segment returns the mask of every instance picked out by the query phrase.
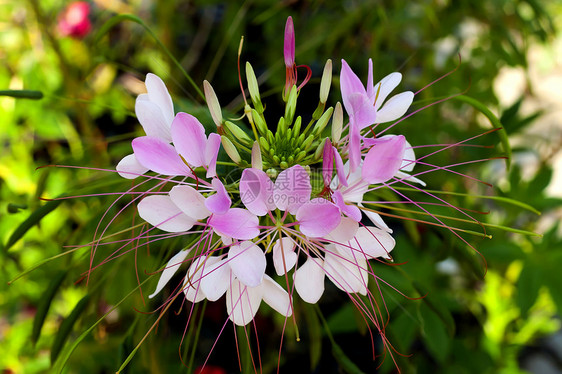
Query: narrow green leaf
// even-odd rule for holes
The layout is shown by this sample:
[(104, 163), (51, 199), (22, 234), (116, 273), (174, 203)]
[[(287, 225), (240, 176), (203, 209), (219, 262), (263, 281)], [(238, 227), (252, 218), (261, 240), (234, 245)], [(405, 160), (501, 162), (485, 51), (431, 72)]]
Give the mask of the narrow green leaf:
[(309, 337), (310, 355), (310, 370), (312, 373), (318, 365), (320, 361), (322, 350), (322, 331), (321, 324), (317, 315), (312, 308), (311, 309), (307, 303), (306, 305), (308, 312), (304, 313), (306, 320), (307, 328)]
[(34, 318), (31, 339), (34, 345), (40, 337), (41, 330), (43, 326), (46, 316), (51, 305), (52, 301), (58, 290), (60, 286), (65, 278), (68, 271), (61, 271), (54, 274), (48, 286), (46, 291), (44, 292), (39, 304)]
[(509, 170), (511, 163), (511, 148), (508, 137), (507, 133), (504, 127), (497, 117), (481, 102), (473, 98), (463, 95), (459, 96), (455, 96), (454, 99), (464, 102), (469, 104), (486, 116), (490, 121), (495, 128), (500, 128), (497, 132), (500, 138), (500, 141), (504, 150), (506, 157), (506, 165)]
[(445, 361), (449, 353), (451, 340), (447, 334), (444, 324), (437, 314), (425, 303), (419, 303), (419, 316), (423, 325), (423, 338), (428, 349), (437, 360), (442, 365)]
[(346, 355), (338, 344), (332, 341), (332, 352), (334, 357), (341, 367), (346, 373), (353, 374), (364, 374), (364, 372)]
[(68, 360), (74, 351), (77, 347), (90, 333), (96, 326), (100, 323), (111, 313), (115, 310), (127, 299), (136, 292), (139, 288), (152, 279), (152, 276), (150, 276), (140, 284), (132, 290), (122, 299), (117, 303), (108, 311), (85, 331), (70, 345), (65, 348), (60, 354), (55, 362), (52, 367), (52, 372), (61, 374)]
[(25, 99), (31, 99), (35, 100), (42, 99), (44, 94), (40, 91), (32, 90), (0, 90), (0, 96), (7, 96), (16, 98), (20, 99), (24, 98)]
[(120, 14), (111, 18), (104, 24), (102, 26), (97, 33), (94, 39), (94, 44), (97, 44), (102, 37), (112, 28), (119, 23), (123, 21), (130, 21), (138, 24), (143, 27), (170, 59), (179, 69), (203, 101), (205, 101), (205, 96), (201, 90), (191, 77), (163, 43), (159, 39), (153, 31), (145, 24), (143, 20), (136, 16), (131, 14)]
[(450, 337), (453, 337), (455, 332), (455, 323), (450, 311), (446, 306), (441, 303), (437, 297), (429, 294), (425, 289), (419, 282), (414, 280), (412, 283), (414, 287), (421, 296), (426, 296), (421, 299), (427, 304), (427, 305), (440, 319), (444, 324)]
[(64, 319), (60, 326), (51, 349), (51, 363), (55, 362), (69, 335), (74, 325), (88, 304), (90, 297), (89, 293), (80, 300), (72, 311), (69, 316)]
[(36, 210), (23, 222), (17, 227), (8, 240), (4, 248), (5, 251), (8, 251), (18, 240), (22, 238), (25, 233), (42, 219), (48, 214), (58, 207), (62, 201), (60, 200), (56, 200), (48, 202)]
[(535, 302), (539, 294), (540, 289), (543, 284), (542, 274), (541, 269), (534, 266), (530, 263), (529, 263), (524, 266), (517, 281), (517, 291), (516, 300), (522, 315), (526, 316), (529, 310)]

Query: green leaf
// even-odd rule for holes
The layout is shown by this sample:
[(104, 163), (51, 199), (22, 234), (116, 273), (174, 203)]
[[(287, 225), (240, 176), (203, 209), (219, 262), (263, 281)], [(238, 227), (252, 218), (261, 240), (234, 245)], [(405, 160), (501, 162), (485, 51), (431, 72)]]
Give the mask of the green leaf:
[(422, 300), (439, 318), (444, 324), (450, 337), (453, 337), (455, 332), (455, 323), (450, 311), (439, 299), (437, 295), (432, 295), (427, 292), (421, 284), (417, 281), (412, 281), (415, 288), (420, 294), (421, 296), (428, 295), (422, 298)]
[(499, 120), (484, 104), (477, 100), (473, 98), (463, 95), (459, 96), (455, 96), (454, 99), (464, 102), (469, 104), (486, 116), (490, 121), (494, 127), (494, 128), (499, 129), (497, 132), (500, 138), (501, 143), (506, 156), (506, 166), (509, 170), (511, 163), (511, 148), (508, 137), (507, 133), (501, 122)]
[(35, 100), (42, 99), (44, 94), (40, 91), (32, 90), (0, 90), (0, 96), (8, 96), (20, 99), (22, 98), (27, 99), (31, 99)]
[(24, 234), (42, 219), (51, 212), (55, 209), (61, 204), (62, 200), (54, 200), (48, 202), (44, 205), (37, 209), (23, 222), (17, 227), (8, 240), (3, 250), (7, 251), (20, 239), (22, 238)]
[(307, 303), (306, 305), (308, 310), (304, 315), (306, 319), (306, 324), (307, 324), (310, 346), (310, 355), (311, 373), (318, 365), (321, 357), (322, 349), (322, 330), (320, 321), (317, 315), (312, 308), (311, 309)]
[(51, 363), (55, 362), (69, 335), (75, 323), (82, 313), (86, 307), (90, 299), (90, 295), (88, 294), (81, 299), (77, 304), (68, 317), (64, 319), (60, 326), (51, 349)]
[(540, 288), (543, 282), (540, 270), (528, 263), (522, 270), (517, 281), (517, 293), (516, 300), (523, 316), (525, 316), (536, 300), (538, 296)]
[(52, 275), (52, 279), (42, 297), (39, 304), (34, 318), (31, 339), (34, 345), (40, 337), (42, 327), (49, 309), (50, 309), (51, 303), (59, 288), (65, 278), (68, 271), (61, 271)]
[(363, 374), (364, 372), (346, 355), (338, 344), (333, 341), (332, 344), (332, 353), (334, 357), (341, 367), (346, 373), (353, 374)]
[(423, 325), (423, 337), (428, 349), (432, 354), (440, 363), (444, 363), (449, 353), (450, 345), (450, 339), (448, 335), (444, 324), (437, 314), (432, 311), (426, 303), (420, 303), (419, 308), (419, 315)]

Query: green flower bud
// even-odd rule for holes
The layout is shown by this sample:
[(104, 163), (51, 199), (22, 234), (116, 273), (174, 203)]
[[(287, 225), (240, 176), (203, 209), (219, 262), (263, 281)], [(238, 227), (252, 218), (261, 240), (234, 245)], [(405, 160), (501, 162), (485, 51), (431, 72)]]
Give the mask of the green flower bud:
[(322, 132), (326, 126), (331, 116), (333, 111), (333, 107), (330, 107), (320, 118), (315, 125), (312, 131), (312, 134), (321, 135)]
[(271, 144), (275, 143), (275, 138), (273, 134), (270, 130), (268, 130), (266, 135), (267, 137), (267, 141), (268, 139), (269, 144)]
[(284, 114), (285, 121), (287, 126), (290, 126), (292, 123), (296, 109), (297, 97), (298, 96), (297, 89), (296, 85), (293, 85), (289, 94), (285, 109), (285, 116)]
[(337, 144), (341, 138), (341, 136), (343, 125), (343, 112), (342, 107), (340, 102), (337, 102), (335, 108), (334, 113), (332, 119), (332, 129), (331, 127), (332, 143)]
[(298, 152), (297, 156), (295, 158), (295, 162), (298, 162), (302, 160), (306, 155), (306, 151), (303, 150), (303, 151)]
[(273, 179), (277, 178), (278, 173), (276, 169), (272, 168), (271, 168), (267, 170), (266, 173), (269, 177)]
[(266, 151), (269, 151), (270, 149), (269, 143), (268, 143), (266, 139), (263, 136), (259, 138), (259, 142), (261, 147), (262, 148)]
[[(276, 136), (277, 139), (277, 135), (281, 136), (286, 134), (287, 130), (288, 122), (284, 119), (286, 118), (281, 117), (279, 120), (277, 127)], [(277, 140), (279, 140), (278, 138)]]
[(255, 108), (259, 113), (263, 113), (264, 109), (260, 98), (258, 82), (251, 64), (248, 61), (246, 64), (246, 75), (250, 96)]
[(302, 120), (301, 116), (297, 116), (296, 121), (295, 119), (295, 123), (293, 126), (293, 133), (295, 137), (299, 135), (300, 133), (301, 128)]
[(254, 109), (252, 109), (251, 112), (253, 120), (260, 134), (265, 134), (267, 131), (267, 125), (262, 116)]
[(302, 145), (303, 150), (308, 150), (308, 149), (314, 140), (315, 138), (316, 137), (312, 134), (310, 134), (304, 141)]
[(321, 158), (322, 157), (325, 145), (329, 139), (330, 138), (325, 138), (318, 146), (316, 150), (314, 155), (314, 159), (317, 160)]
[(252, 148), (251, 157), (252, 168), (260, 170), (264, 169), (263, 168), (262, 156), (260, 147), (258, 142), (256, 141), (255, 141)]
[(235, 137), (243, 143), (247, 145), (252, 144), (252, 139), (239, 127), (233, 123), (229, 121), (226, 121), (224, 125), (227, 130), (231, 132), (234, 136)]
[(320, 90), (320, 102), (324, 104), (326, 103), (329, 93), (332, 80), (332, 62), (329, 58), (326, 62), (323, 73), (321, 81)]
[(241, 158), (238, 152), (238, 151), (232, 142), (226, 136), (222, 135), (221, 138), (221, 142), (223, 147), (227, 154), (234, 163), (239, 164), (241, 160)]
[(212, 87), (208, 81), (204, 80), (203, 84), (204, 88), (204, 92), (207, 104), (214, 123), (219, 129), (222, 125), (223, 119), (220, 105), (217, 97)]
[(287, 162), (285, 161), (281, 161), (280, 163), (280, 167), (283, 169), (287, 169), (289, 166)]

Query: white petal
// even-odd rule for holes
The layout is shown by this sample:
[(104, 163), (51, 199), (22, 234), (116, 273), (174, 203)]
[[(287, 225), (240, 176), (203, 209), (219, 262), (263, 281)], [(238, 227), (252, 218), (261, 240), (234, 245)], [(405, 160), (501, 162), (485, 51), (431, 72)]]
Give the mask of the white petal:
[(228, 255), (229, 264), (232, 271), (241, 282), (250, 287), (256, 287), (261, 283), (265, 273), (266, 263), (266, 258), (264, 252), (257, 245), (250, 241), (244, 241), (237, 245), (231, 246)]
[(161, 138), (168, 142), (172, 141), (170, 130), (170, 123), (168, 123), (159, 106), (155, 103), (151, 101), (145, 100), (139, 97), (136, 101), (135, 106), (135, 113), (146, 134), (147, 135)]
[(201, 283), (202, 275), (206, 265), (209, 260), (213, 263), (213, 257), (205, 258), (207, 257), (199, 257), (193, 261), (189, 268), (184, 281), (183, 289), (186, 299), (191, 302), (195, 303), (205, 299), (206, 296), (202, 290)]
[(138, 208), (139, 216), (152, 225), (162, 230), (170, 232), (181, 232), (189, 230), (195, 222), (194, 219), (186, 215), (174, 204), (169, 196), (165, 195), (151, 195), (140, 201), (137, 207)]
[(338, 249), (344, 253), (353, 250), (355, 257), (360, 258), (367, 259), (381, 257), (388, 259), (390, 259), (389, 253), (392, 251), (395, 245), (395, 240), (388, 232), (374, 227), (360, 227), (354, 238), (345, 245), (337, 245)]
[(226, 295), (226, 302), (228, 317), (237, 325), (244, 326), (251, 322), (256, 314), (260, 306), (263, 294), (263, 289), (260, 287), (250, 288), (243, 284), (237, 279), (232, 279), (230, 286), (227, 290)]
[(173, 104), (171, 97), (163, 81), (157, 76), (154, 74), (150, 73), (146, 75), (145, 84), (147, 89), (148, 95), (150, 101), (155, 103), (161, 109), (162, 113), (168, 124), (168, 128), (170, 126), (174, 117), (174, 113)]
[(396, 95), (389, 99), (384, 105), (377, 113), (377, 123), (382, 123), (392, 121), (397, 119), (404, 115), (412, 103), (413, 101), (414, 95), (412, 91), (407, 91)]
[[(389, 94), (397, 87), (400, 82), (402, 78), (401, 73), (393, 72), (385, 77), (379, 82), (375, 85), (372, 93), (373, 97), (371, 97), (374, 103), (375, 111), (379, 109)], [(374, 101), (376, 96), (376, 103)], [(378, 88), (380, 84), (380, 89)], [(378, 98), (377, 96), (378, 91)]]
[(287, 237), (283, 237), (282, 239), (278, 239), (275, 244), (272, 252), (274, 265), (277, 275), (283, 275), (288, 271), (293, 268), (296, 263), (297, 259), (297, 255), (294, 251), (295, 244), (291, 238)]
[(417, 178), (408, 174), (399, 171), (394, 175), (398, 178), (417, 183), (425, 187), (426, 185), (426, 183), (424, 181)]
[(342, 217), (339, 225), (325, 237), (327, 239), (336, 243), (346, 243), (354, 237), (360, 225), (354, 220), (348, 217)]
[(183, 250), (178, 253), (169, 260), (161, 275), (156, 288), (154, 292), (147, 297), (152, 298), (159, 293), (170, 280), (179, 268), (183, 262), (190, 251), (191, 250)]
[(147, 172), (149, 169), (140, 164), (136, 158), (134, 154), (131, 154), (126, 156), (117, 164), (116, 169), (121, 177), (128, 179), (133, 179)]
[(318, 258), (309, 257), (303, 265), (298, 268), (294, 275), (294, 283), (295, 289), (299, 295), (305, 302), (313, 304), (319, 300), (324, 291), (324, 282), (325, 272), (323, 268), (323, 261)]
[(414, 169), (416, 162), (415, 164), (416, 159), (414, 150), (410, 143), (406, 140), (405, 145), (405, 151), (400, 169), (402, 171), (406, 172), (410, 172)]
[(224, 259), (219, 261), (217, 257), (209, 257), (206, 264), (201, 282), (201, 289), (209, 301), (216, 301), (225, 293), (229, 285), (231, 271), (226, 259)]
[(263, 282), (261, 286), (263, 290), (263, 300), (271, 307), (279, 313), (287, 317), (291, 316), (292, 312), (290, 303), (289, 294), (276, 282), (271, 278), (265, 274)]
[[(377, 213), (372, 211), (366, 210), (362, 210), (365, 214), (377, 228), (384, 230), (390, 233), (394, 232), (393, 231), (384, 221), (381, 216)], [(361, 207), (364, 207), (361, 203), (357, 204)]]
[(334, 252), (326, 252), (324, 267), (328, 277), (340, 290), (350, 293), (359, 293), (363, 295), (367, 295), (367, 284), (368, 280), (367, 265), (367, 261), (358, 255), (354, 257), (348, 256), (340, 251), (336, 251)]
[(211, 214), (205, 205), (205, 197), (191, 186), (183, 185), (179, 185), (172, 188), (169, 193), (172, 202), (187, 215), (195, 220), (200, 220), (208, 217)]

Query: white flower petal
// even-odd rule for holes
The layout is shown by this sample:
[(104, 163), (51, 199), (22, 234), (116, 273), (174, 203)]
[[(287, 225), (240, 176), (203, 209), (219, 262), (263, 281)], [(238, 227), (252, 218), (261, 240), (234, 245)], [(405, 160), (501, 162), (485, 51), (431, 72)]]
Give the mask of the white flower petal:
[(145, 100), (140, 97), (136, 99), (135, 108), (135, 113), (147, 136), (151, 136), (158, 137), (168, 142), (172, 141), (170, 130), (170, 124), (164, 116), (159, 106), (155, 103), (151, 101)]
[(181, 232), (189, 230), (195, 222), (194, 219), (184, 214), (172, 201), (168, 195), (151, 195), (140, 201), (137, 207), (138, 208), (139, 216), (152, 225), (162, 230), (170, 232)]
[(304, 264), (297, 269), (294, 275), (294, 283), (295, 289), (299, 295), (305, 302), (313, 304), (319, 300), (324, 291), (324, 282), (325, 272), (323, 268), (323, 261), (318, 258), (309, 257)]
[(297, 254), (294, 252), (295, 244), (291, 238), (287, 237), (283, 237), (282, 239), (278, 239), (275, 244), (272, 252), (273, 262), (277, 275), (283, 275), (288, 271), (293, 268), (296, 263), (297, 259)]
[(179, 185), (172, 188), (169, 193), (172, 202), (187, 215), (195, 220), (200, 220), (206, 218), (210, 215), (210, 211), (205, 207), (205, 197), (191, 186), (183, 185)]
[(161, 275), (156, 288), (154, 292), (147, 297), (152, 298), (159, 293), (170, 280), (177, 271), (185, 259), (188, 254), (189, 254), (190, 250), (183, 250), (178, 253), (171, 258), (166, 265)]
[(229, 285), (231, 271), (226, 259), (220, 260), (216, 257), (209, 257), (205, 266), (201, 281), (201, 289), (209, 301), (216, 301), (225, 293)]
[(149, 169), (140, 164), (136, 158), (134, 154), (131, 154), (126, 156), (117, 164), (116, 169), (121, 177), (128, 179), (133, 179), (147, 172)]
[(325, 257), (324, 269), (330, 280), (340, 289), (348, 293), (359, 293), (363, 295), (367, 295), (367, 284), (368, 280), (367, 263), (366, 259), (361, 259), (359, 254), (354, 257), (348, 256), (343, 251), (328, 252), (327, 250)]
[(257, 245), (250, 241), (244, 241), (237, 245), (231, 246), (228, 255), (229, 264), (232, 271), (242, 283), (250, 287), (257, 287), (262, 281), (266, 267), (266, 258), (264, 252)]
[(377, 123), (383, 123), (393, 121), (403, 116), (411, 105), (413, 101), (414, 95), (412, 91), (407, 91), (396, 95), (389, 99), (384, 105), (377, 113)]
[(260, 306), (263, 294), (263, 289), (260, 287), (251, 288), (243, 284), (237, 279), (231, 279), (230, 287), (227, 289), (226, 296), (226, 302), (228, 317), (237, 325), (244, 326), (251, 322), (256, 314)]
[(147, 89), (148, 95), (150, 101), (155, 103), (160, 108), (165, 119), (168, 124), (168, 128), (170, 126), (174, 117), (174, 113), (173, 104), (171, 97), (162, 79), (154, 74), (150, 73), (146, 75), (145, 84)]
[(279, 313), (287, 317), (291, 316), (292, 314), (289, 295), (280, 285), (271, 278), (269, 276), (265, 275), (261, 286), (263, 290), (263, 300), (271, 307)]

